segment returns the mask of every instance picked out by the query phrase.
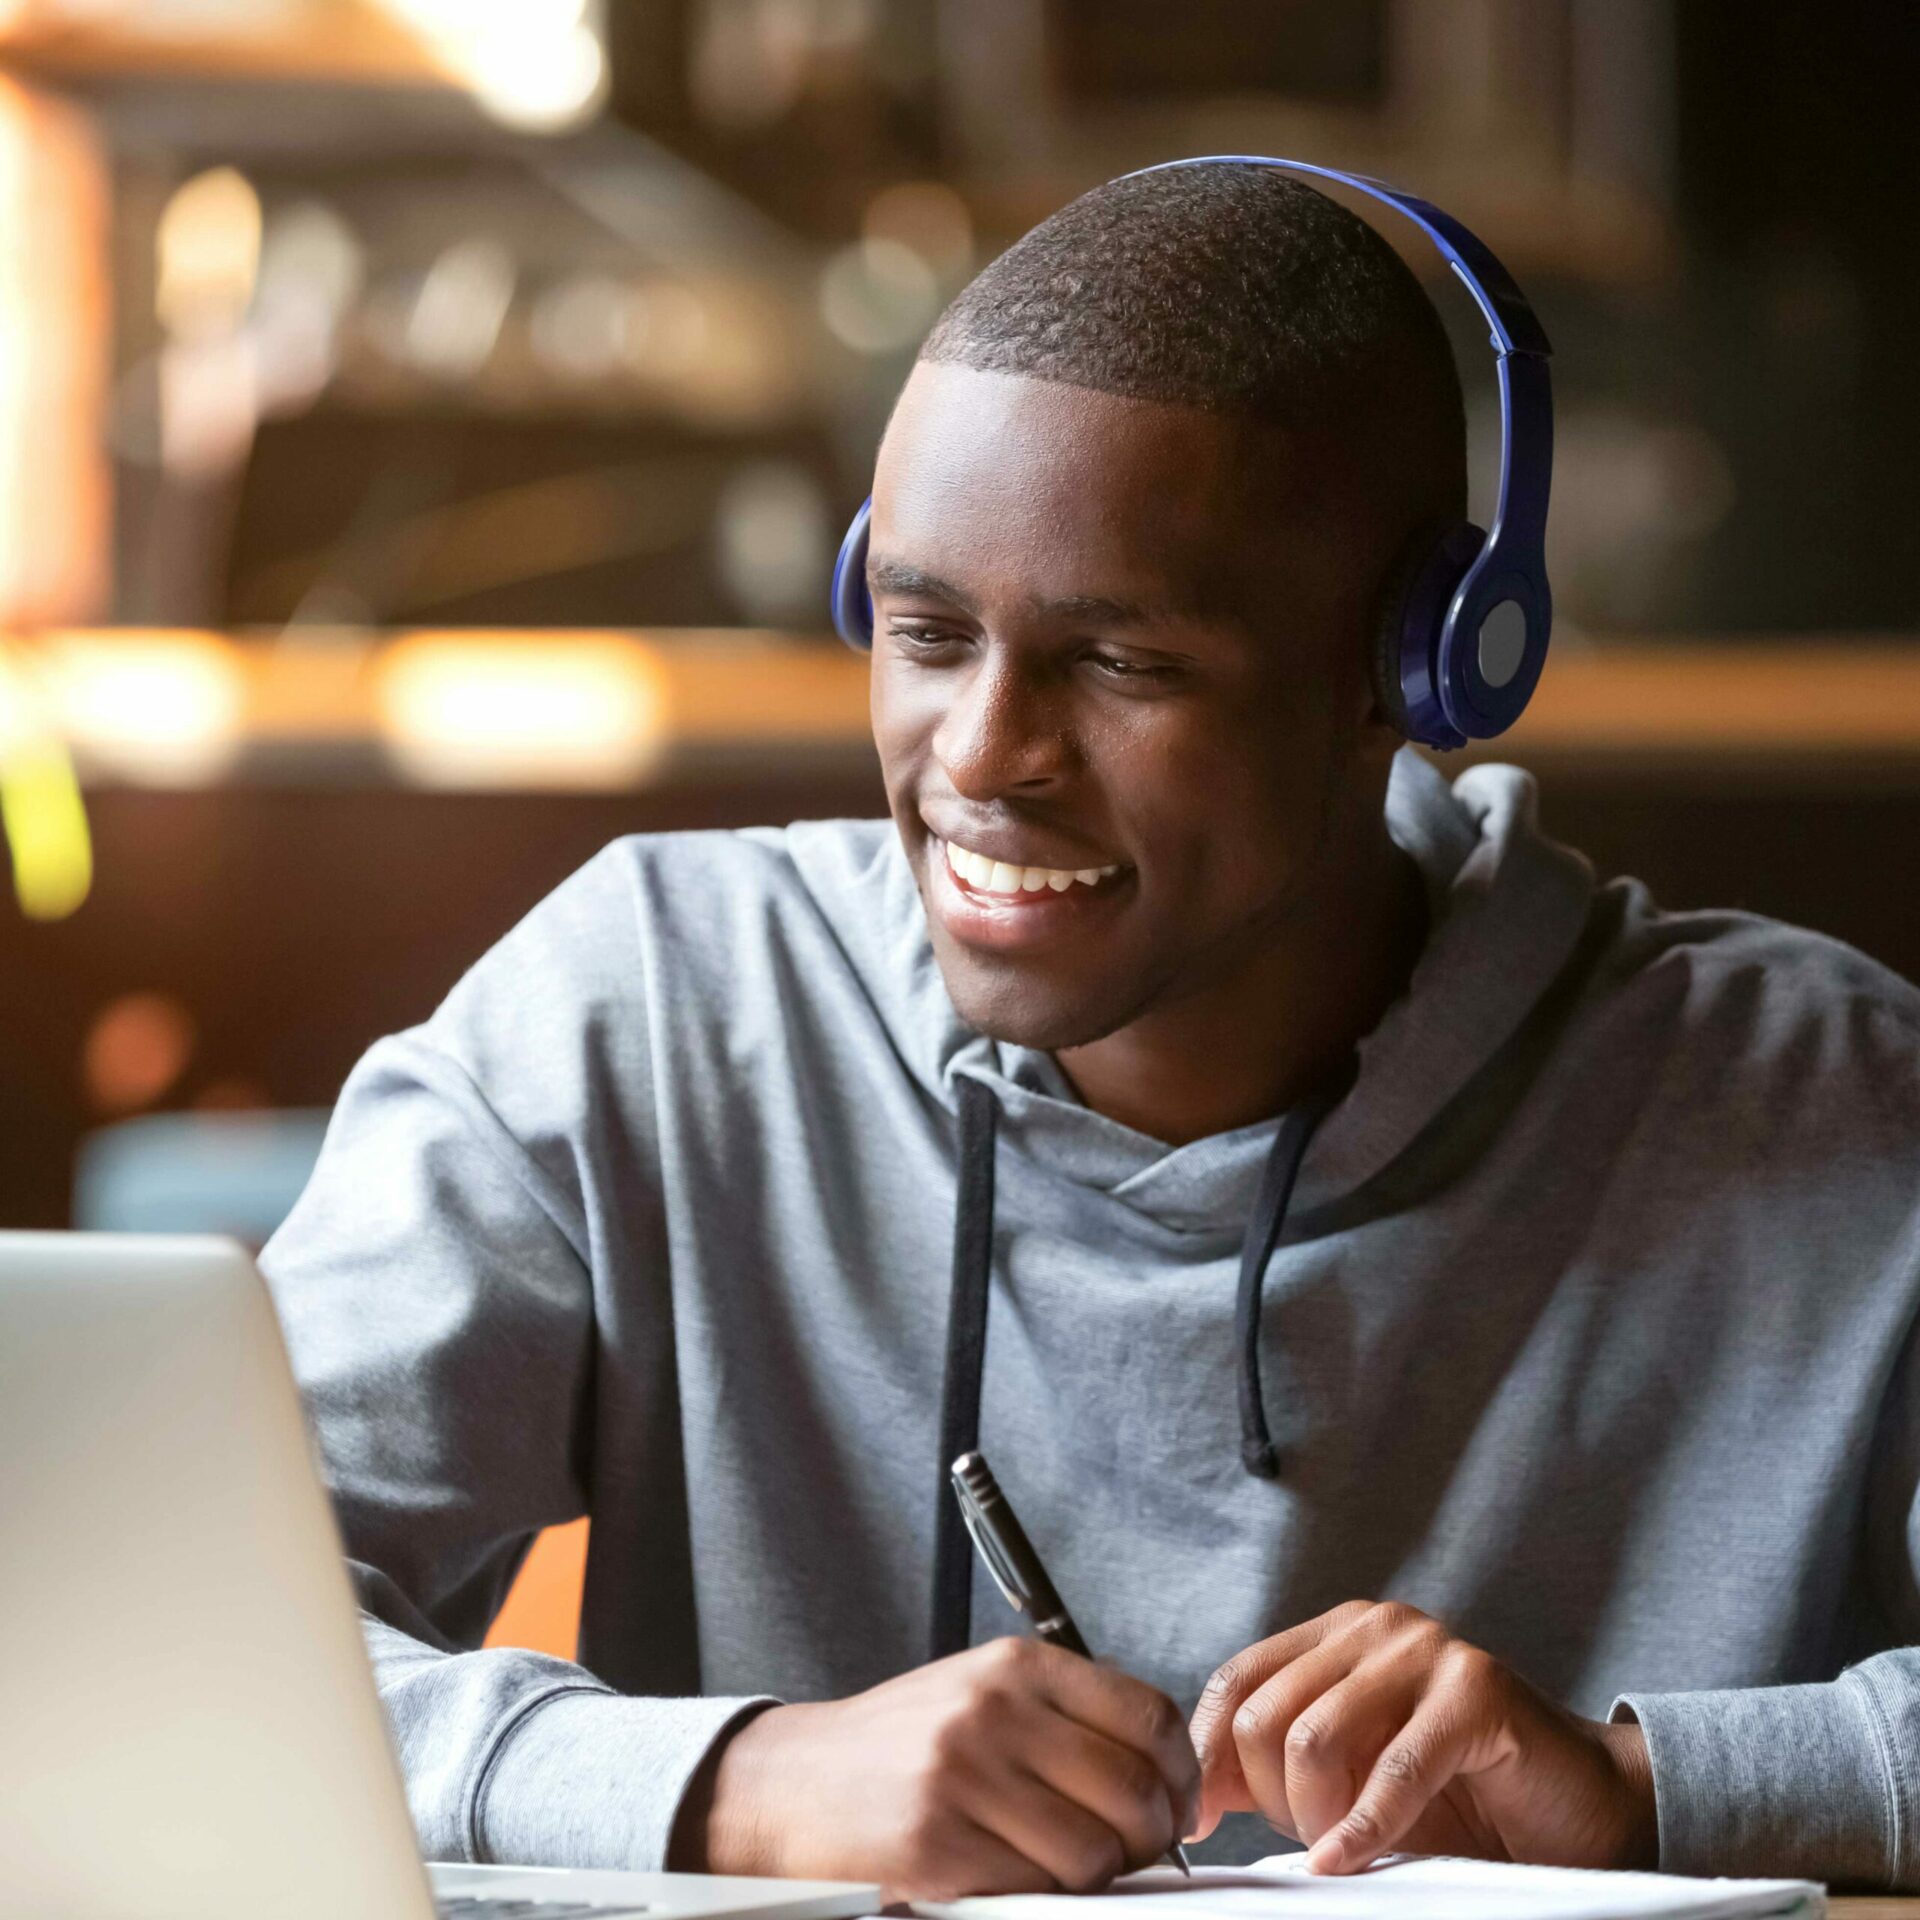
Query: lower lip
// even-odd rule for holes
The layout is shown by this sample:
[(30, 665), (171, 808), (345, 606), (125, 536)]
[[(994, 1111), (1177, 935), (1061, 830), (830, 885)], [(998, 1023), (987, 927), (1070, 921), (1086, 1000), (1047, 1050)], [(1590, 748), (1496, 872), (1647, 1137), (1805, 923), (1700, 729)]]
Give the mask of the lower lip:
[(1090, 887), (1077, 881), (1058, 893), (1050, 888), (1011, 894), (976, 891), (951, 869), (943, 843), (927, 842), (931, 904), (948, 934), (964, 944), (1003, 951), (1029, 948), (1080, 935), (1108, 914), (1133, 881), (1131, 869), (1123, 869)]

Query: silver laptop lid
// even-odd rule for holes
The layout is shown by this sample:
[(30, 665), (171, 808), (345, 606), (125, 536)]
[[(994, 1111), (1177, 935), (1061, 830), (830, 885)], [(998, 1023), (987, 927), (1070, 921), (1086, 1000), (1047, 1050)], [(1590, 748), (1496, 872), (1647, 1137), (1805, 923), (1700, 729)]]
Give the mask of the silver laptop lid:
[(328, 1509), (269, 1300), (246, 1253), (227, 1240), (0, 1233), (0, 1917), (65, 1920), (431, 1920), (433, 1911)]

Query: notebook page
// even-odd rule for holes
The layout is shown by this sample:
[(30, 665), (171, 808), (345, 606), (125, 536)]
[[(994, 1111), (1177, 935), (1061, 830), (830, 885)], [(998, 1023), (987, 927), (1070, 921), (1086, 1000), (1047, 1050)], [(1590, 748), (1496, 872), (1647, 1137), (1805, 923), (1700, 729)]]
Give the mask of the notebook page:
[(916, 1912), (943, 1920), (1745, 1920), (1749, 1916), (1792, 1916), (1792, 1920), (1818, 1920), (1825, 1911), (1824, 1889), (1815, 1883), (1790, 1880), (1699, 1879), (1646, 1873), (1584, 1871), (1454, 1859), (1396, 1856), (1364, 1873), (1339, 1877), (1309, 1875), (1300, 1854), (1275, 1856), (1246, 1867), (1199, 1867), (1190, 1883), (1169, 1867), (1128, 1876), (1099, 1895), (1013, 1895), (971, 1898), (949, 1903), (914, 1902)]

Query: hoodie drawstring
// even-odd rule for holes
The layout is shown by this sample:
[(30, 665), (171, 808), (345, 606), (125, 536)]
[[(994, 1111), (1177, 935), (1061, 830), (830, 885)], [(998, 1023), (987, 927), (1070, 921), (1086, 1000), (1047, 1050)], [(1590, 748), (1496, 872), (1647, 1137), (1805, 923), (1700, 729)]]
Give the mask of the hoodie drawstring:
[(942, 1395), (930, 1659), (940, 1659), (969, 1645), (972, 1551), (960, 1505), (948, 1480), (951, 1463), (977, 1446), (991, 1264), (994, 1197), (994, 1162), (999, 1108), (992, 1091), (982, 1083), (964, 1075), (956, 1082), (959, 1105), (959, 1163), (947, 1351)]
[[(956, 1080), (959, 1109), (959, 1160), (948, 1337), (941, 1407), (930, 1658), (938, 1659), (965, 1649), (970, 1641), (972, 1552), (958, 1503), (948, 1482), (951, 1462), (977, 1446), (991, 1266), (998, 1103), (987, 1085), (964, 1074)], [(1253, 1215), (1243, 1242), (1235, 1315), (1242, 1464), (1251, 1475), (1275, 1479), (1279, 1466), (1261, 1395), (1259, 1340), (1261, 1298), (1265, 1273), (1282, 1231), (1298, 1171), (1315, 1130), (1352, 1086), (1359, 1064), (1351, 1054), (1333, 1079), (1284, 1116), (1266, 1161)]]
[(1264, 1166), (1255, 1208), (1243, 1241), (1235, 1310), (1235, 1339), (1240, 1361), (1238, 1383), (1242, 1463), (1249, 1474), (1269, 1480), (1278, 1477), (1279, 1463), (1266, 1417), (1260, 1375), (1261, 1300), (1266, 1271), (1282, 1230), (1304, 1153), (1320, 1123), (1351, 1087), (1358, 1068), (1357, 1056), (1350, 1056), (1334, 1079), (1289, 1111), (1281, 1123)]

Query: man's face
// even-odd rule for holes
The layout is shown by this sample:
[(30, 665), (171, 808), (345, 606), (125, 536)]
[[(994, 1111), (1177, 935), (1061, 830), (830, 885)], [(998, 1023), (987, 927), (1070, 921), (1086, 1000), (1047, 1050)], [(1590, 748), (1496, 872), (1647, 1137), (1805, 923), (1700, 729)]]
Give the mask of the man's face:
[(1372, 710), (1363, 665), (1369, 595), (1385, 556), (1364, 514), (1334, 507), (1331, 456), (1210, 414), (1015, 376), (922, 362), (911, 375), (878, 454), (868, 569), (876, 622), (870, 709), (892, 810), (926, 907), (936, 956), (961, 1017), (992, 1036), (1047, 1050), (1087, 1045), (1178, 999), (1258, 976), (1262, 950), (1297, 931), (1366, 808), (1374, 825), (1394, 738)]

